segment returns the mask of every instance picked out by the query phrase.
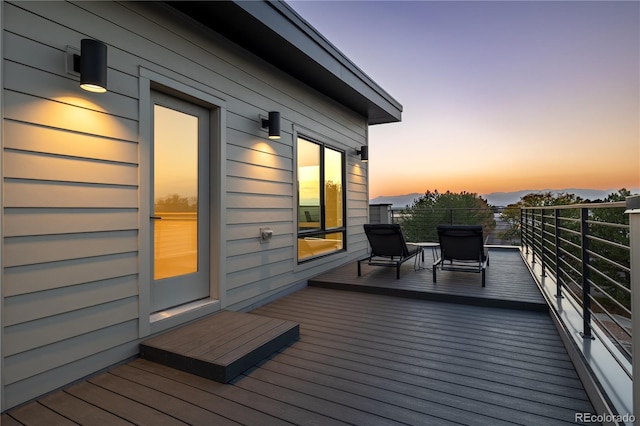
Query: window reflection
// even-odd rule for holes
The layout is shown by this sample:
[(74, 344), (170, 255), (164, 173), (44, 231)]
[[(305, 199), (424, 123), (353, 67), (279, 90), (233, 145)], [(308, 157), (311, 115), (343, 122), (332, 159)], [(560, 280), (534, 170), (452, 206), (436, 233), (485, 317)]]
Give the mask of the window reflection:
[(342, 153), (329, 148), (324, 148), (325, 170), (325, 206), (326, 228), (335, 228), (343, 226), (343, 221), (342, 168)]
[(320, 193), (320, 145), (298, 138), (298, 157), (297, 161), (298, 173), (299, 207), (298, 222), (300, 231), (309, 230), (320, 229), (321, 224)]
[(344, 199), (345, 195), (343, 190), (344, 172), (344, 153), (303, 138), (297, 138), (298, 214), (298, 257), (299, 261), (339, 251), (344, 249)]
[(154, 217), (159, 218), (153, 221), (154, 243), (154, 280), (197, 272), (198, 268), (198, 144), (198, 118), (191, 115), (158, 105), (154, 105)]

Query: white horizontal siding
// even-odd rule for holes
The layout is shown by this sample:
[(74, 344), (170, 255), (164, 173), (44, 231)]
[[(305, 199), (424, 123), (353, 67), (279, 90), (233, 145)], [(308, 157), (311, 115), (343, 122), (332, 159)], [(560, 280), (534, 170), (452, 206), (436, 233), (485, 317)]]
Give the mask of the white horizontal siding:
[(40, 154), (6, 150), (4, 154), (5, 160), (5, 178), (41, 180), (65, 182), (95, 183), (117, 185), (137, 185), (137, 166), (119, 163), (112, 163), (101, 161), (55, 156), (48, 154)]
[(4, 207), (15, 207), (90, 208), (122, 208), (126, 209), (138, 208), (138, 187), (112, 186), (97, 184), (88, 184), (53, 182), (27, 181), (5, 179), (4, 196)]
[(236, 193), (262, 195), (282, 195), (289, 194), (290, 196), (293, 187), (292, 183), (272, 182), (255, 179), (251, 177), (245, 177), (241, 178), (230, 176), (227, 180), (227, 191), (231, 193)]
[(107, 255), (47, 263), (5, 268), (3, 282), (5, 297), (8, 297), (77, 285), (90, 282), (107, 280), (120, 277), (133, 275), (138, 272), (137, 252), (130, 252), (121, 254)]
[[(74, 366), (73, 362), (119, 346), (122, 341), (134, 341), (137, 337), (137, 321), (126, 321), (112, 326), (50, 344), (51, 345), (30, 350), (15, 356), (8, 356), (5, 360), (5, 366), (7, 373), (5, 377), (6, 384), (10, 385), (20, 381), (25, 381), (33, 376), (37, 381), (38, 375), (53, 369), (54, 367), (67, 365)], [(58, 385), (67, 384), (68, 380)], [(91, 374), (91, 370), (84, 374)], [(133, 351), (129, 356), (134, 355)]]
[(245, 178), (249, 176), (256, 180), (262, 180), (272, 182), (278, 182), (291, 183), (293, 175), (292, 171), (279, 169), (269, 166), (261, 165), (267, 162), (261, 162), (259, 158), (255, 158), (258, 164), (241, 163), (236, 161), (228, 161), (227, 166), (227, 175), (229, 176)]
[(82, 258), (133, 252), (138, 250), (137, 230), (129, 231), (124, 231), (76, 234), (51, 235), (39, 236), (17, 237), (5, 238), (4, 267), (19, 266)]
[[(107, 366), (113, 364), (114, 360), (123, 360), (135, 356), (138, 352), (138, 345), (136, 340), (132, 340), (137, 334), (137, 321), (130, 321), (102, 330), (98, 330), (92, 333), (52, 344), (31, 358), (32, 351), (22, 353), (17, 357), (6, 357), (5, 362), (11, 365), (24, 359), (27, 365), (15, 370), (23, 374), (18, 377), (10, 377), (15, 381), (5, 387), (4, 397), (6, 407), (11, 407), (42, 395), (53, 390), (69, 384), (70, 380), (87, 376), (96, 372), (96, 366)], [(86, 355), (81, 354), (80, 351), (85, 351)], [(123, 341), (127, 343), (117, 345)], [(31, 376), (30, 371), (35, 372)]]
[[(361, 226), (367, 218), (367, 173), (353, 156), (354, 149), (366, 143), (366, 119), (294, 80), (208, 30), (187, 23), (154, 4), (98, 2), (19, 2), (4, 4), (4, 190), (4, 334), (6, 404), (13, 405), (134, 354), (138, 338), (140, 289), (150, 284), (138, 281), (140, 241), (140, 199), (146, 191), (138, 187), (141, 159), (138, 77), (140, 66), (226, 102), (225, 133), (221, 201), (224, 207), (224, 283), (227, 307), (240, 310), (296, 285), (313, 275), (357, 256), (366, 249)], [(295, 255), (296, 221), (293, 125), (309, 129), (323, 141), (347, 153), (347, 229), (349, 246), (347, 256), (325, 258), (296, 269)], [(108, 92), (102, 95), (87, 94), (78, 89), (78, 78), (65, 72), (66, 45), (79, 47), (80, 38), (97, 38), (108, 44)], [(282, 140), (268, 142), (258, 120), (272, 109), (282, 112)], [(259, 242), (260, 227), (272, 227), (275, 236), (267, 243)], [(211, 171), (213, 185), (219, 185), (218, 170)]]
[[(227, 246), (228, 248), (230, 243), (241, 241), (253, 241), (254, 243), (259, 242), (257, 239), (259, 235), (259, 230), (254, 227), (249, 227), (244, 224), (239, 224), (237, 225), (230, 225), (226, 228), (227, 240)], [(273, 229), (274, 233), (273, 239), (284, 237), (292, 238), (294, 232), (289, 223), (285, 222), (280, 223), (268, 224), (269, 227)], [(264, 248), (264, 245), (259, 247)]]
[(127, 276), (118, 278), (91, 282), (76, 286), (59, 288), (47, 291), (43, 291), (7, 298), (4, 321), (4, 326), (10, 326), (56, 315), (62, 313), (99, 305), (116, 300), (137, 295), (137, 280), (135, 276)]
[[(136, 100), (113, 93), (106, 96), (98, 103), (93, 100), (89, 101), (80, 97), (65, 95), (65, 93), (71, 94), (77, 90), (78, 82), (74, 79), (70, 79), (69, 76), (55, 74), (32, 67), (41, 65), (32, 63), (28, 66), (14, 62), (6, 59), (4, 68), (5, 80), (11, 84), (4, 84), (6, 89), (25, 94), (32, 94), (61, 103), (79, 107), (84, 110), (92, 110), (103, 114), (108, 111), (116, 111), (119, 117), (136, 121), (138, 113), (138, 106)], [(115, 129), (108, 129), (108, 134), (123, 139), (130, 139), (135, 140), (136, 133), (122, 134), (111, 132)], [(70, 116), (71, 119), (85, 113), (85, 111), (79, 111)], [(85, 133), (95, 133), (94, 129)], [(58, 52), (59, 56), (65, 57)], [(66, 124), (63, 128), (67, 128)]]
[(231, 209), (249, 208), (267, 208), (286, 209), (293, 210), (293, 199), (292, 195), (279, 195), (257, 194), (233, 193), (227, 193), (227, 207)]
[(118, 300), (100, 305), (63, 313), (37, 320), (6, 327), (4, 335), (5, 356), (11, 356), (29, 350), (47, 345), (131, 320), (137, 318), (137, 308), (138, 302), (136, 297)]
[[(94, 362), (106, 353), (130, 353), (138, 338), (138, 162), (138, 123), (137, 76), (119, 70), (109, 69), (110, 93), (104, 96), (85, 96), (78, 89), (77, 77), (67, 74), (65, 69), (66, 45), (78, 45), (78, 33), (67, 26), (6, 2), (3, 7), (5, 21), (3, 66), (4, 74), (4, 119), (3, 150), (4, 210), (3, 339), (5, 402), (10, 406), (69, 382), (101, 367)], [(43, 5), (33, 3), (35, 9)]]
[(27, 94), (6, 90), (9, 85), (5, 85), (4, 99), (5, 111), (5, 119), (32, 123), (37, 125), (64, 129), (96, 136), (109, 137), (124, 140), (136, 141), (137, 136), (137, 122), (130, 119), (114, 116), (68, 103), (64, 103), (52, 100), (46, 100)]
[(80, 233), (125, 230), (133, 230), (138, 228), (138, 211), (134, 209), (85, 209), (63, 208), (6, 208), (4, 219), (6, 232), (5, 237)]
[[(291, 269), (290, 260), (278, 263), (265, 265), (260, 269), (255, 268), (233, 273), (229, 275), (229, 279), (233, 281), (234, 285), (228, 291), (229, 305), (233, 305), (246, 307), (263, 300), (274, 294), (282, 291), (291, 285), (290, 271)], [(260, 282), (260, 293), (256, 293), (255, 288), (255, 282)], [(263, 276), (269, 278), (260, 278)]]
[(4, 125), (4, 147), (10, 149), (41, 153), (63, 155), (65, 156), (132, 164), (138, 164), (138, 147), (136, 143), (71, 132), (61, 129), (55, 129), (36, 126), (26, 123), (6, 121)]

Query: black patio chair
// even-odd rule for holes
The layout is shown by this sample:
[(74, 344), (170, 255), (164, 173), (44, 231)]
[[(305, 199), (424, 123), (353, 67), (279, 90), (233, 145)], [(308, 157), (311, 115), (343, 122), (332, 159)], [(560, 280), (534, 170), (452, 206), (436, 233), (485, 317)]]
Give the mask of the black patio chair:
[(364, 224), (364, 229), (371, 248), (370, 255), (366, 258), (358, 260), (358, 276), (361, 276), (361, 263), (366, 261), (368, 265), (395, 267), (397, 279), (400, 279), (400, 265), (410, 259), (416, 257), (414, 261), (417, 261), (417, 255), (421, 253), (422, 247), (407, 245), (399, 224)]
[(440, 258), (435, 261), (433, 265), (433, 282), (436, 283), (436, 270), (452, 271), (473, 272), (482, 274), (482, 287), (485, 287), (485, 271), (489, 263), (488, 251), (484, 247), (483, 231), (481, 226), (477, 225), (438, 225), (437, 230), (440, 247)]

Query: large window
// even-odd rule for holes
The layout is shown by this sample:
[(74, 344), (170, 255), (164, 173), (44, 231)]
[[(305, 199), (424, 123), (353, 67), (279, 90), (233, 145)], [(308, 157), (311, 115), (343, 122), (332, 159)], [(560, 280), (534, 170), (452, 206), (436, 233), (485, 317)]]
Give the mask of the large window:
[(303, 261), (345, 249), (345, 232), (344, 209), (345, 205), (344, 178), (344, 152), (298, 136), (297, 143), (298, 214), (298, 261)]

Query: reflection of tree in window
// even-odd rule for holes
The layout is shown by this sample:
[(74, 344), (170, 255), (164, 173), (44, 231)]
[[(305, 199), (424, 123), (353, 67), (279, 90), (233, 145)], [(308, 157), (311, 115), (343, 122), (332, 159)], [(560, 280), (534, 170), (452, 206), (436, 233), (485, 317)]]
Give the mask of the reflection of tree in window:
[(343, 219), (342, 215), (343, 209), (342, 198), (342, 173), (343, 169), (342, 164), (342, 153), (327, 147), (324, 147), (324, 167), (325, 171), (324, 175), (325, 183), (325, 202), (326, 228), (335, 228), (343, 226)]
[(197, 212), (197, 197), (194, 196), (190, 197), (183, 197), (178, 194), (172, 194), (165, 197), (160, 197), (155, 200), (155, 212)]
[(326, 228), (334, 228), (342, 226), (342, 214), (343, 210), (342, 201), (342, 188), (340, 184), (329, 181), (325, 183), (325, 194)]

